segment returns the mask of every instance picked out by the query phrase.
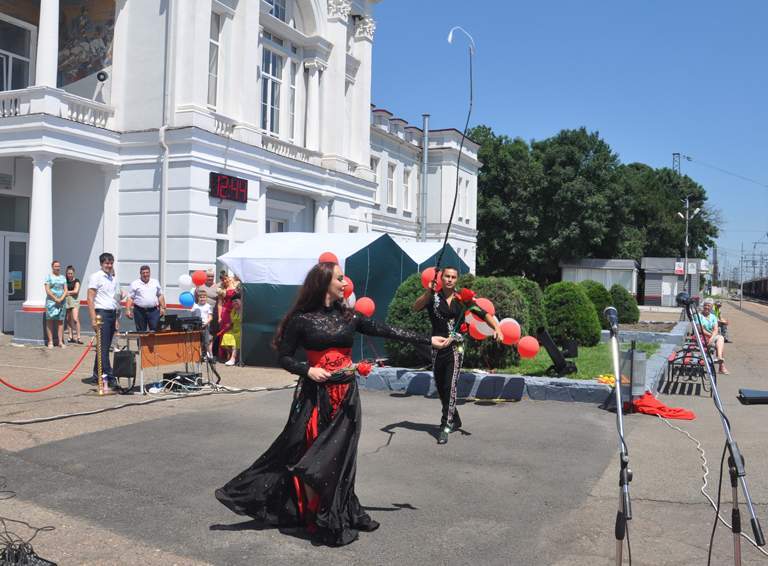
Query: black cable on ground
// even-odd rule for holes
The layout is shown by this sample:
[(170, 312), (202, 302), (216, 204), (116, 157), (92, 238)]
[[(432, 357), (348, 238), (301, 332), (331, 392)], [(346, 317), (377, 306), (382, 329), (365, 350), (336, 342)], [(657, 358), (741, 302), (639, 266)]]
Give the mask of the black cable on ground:
[[(56, 530), (53, 526), (36, 527), (24, 521), (9, 518), (0, 515), (0, 566), (56, 566), (55, 563), (39, 557), (34, 550), (31, 543), (39, 533)], [(7, 481), (5, 477), (0, 476), (0, 501), (8, 500), (16, 497), (16, 492), (6, 489)], [(29, 538), (24, 538), (15, 532), (9, 529), (9, 524), (24, 526), (33, 532)]]

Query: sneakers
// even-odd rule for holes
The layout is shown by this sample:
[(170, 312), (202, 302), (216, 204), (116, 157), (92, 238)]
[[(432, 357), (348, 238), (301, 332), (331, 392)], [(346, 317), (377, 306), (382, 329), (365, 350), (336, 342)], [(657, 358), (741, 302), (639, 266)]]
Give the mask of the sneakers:
[(441, 427), (439, 436), (437, 442), (438, 445), (442, 445), (448, 443), (448, 436), (451, 431), (451, 427), (447, 426)]
[(224, 365), (229, 366), (234, 366), (236, 362), (232, 359), (231, 359), (224, 363)]

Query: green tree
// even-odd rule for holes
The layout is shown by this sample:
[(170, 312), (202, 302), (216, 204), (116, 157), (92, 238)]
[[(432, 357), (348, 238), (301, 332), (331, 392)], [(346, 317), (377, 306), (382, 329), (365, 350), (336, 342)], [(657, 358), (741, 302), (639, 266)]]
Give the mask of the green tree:
[(578, 284), (568, 281), (564, 281), (548, 286), (544, 292), (544, 303), (548, 324), (548, 331), (556, 343), (563, 345), (574, 339), (584, 346), (593, 346), (599, 343), (601, 334), (601, 328), (594, 307), (584, 291)]

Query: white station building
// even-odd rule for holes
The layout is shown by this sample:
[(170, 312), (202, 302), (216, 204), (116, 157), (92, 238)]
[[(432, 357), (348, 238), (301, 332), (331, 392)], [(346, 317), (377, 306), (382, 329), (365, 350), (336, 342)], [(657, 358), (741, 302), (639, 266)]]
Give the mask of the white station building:
[[(176, 302), (178, 277), (193, 270), (217, 266), (216, 258), (240, 243), (266, 232), (387, 232), (397, 240), (442, 240), (453, 202), (461, 133), (453, 129), (424, 131), (371, 104), (371, 63), (375, 26), (372, 0), (0, 0), (0, 275), (6, 291), (0, 301), (2, 331), (14, 331), (16, 341), (42, 340), (43, 282), (53, 258), (74, 266), (81, 281), (99, 268), (98, 255), (106, 250), (116, 255), (116, 275), (124, 286), (137, 277), (139, 265), (148, 264), (164, 286), (170, 303)], [(458, 175), (459, 197), (450, 242), (467, 264), (475, 269), (478, 145), (466, 139)], [(427, 183), (422, 182), (425, 136), (427, 140)]]

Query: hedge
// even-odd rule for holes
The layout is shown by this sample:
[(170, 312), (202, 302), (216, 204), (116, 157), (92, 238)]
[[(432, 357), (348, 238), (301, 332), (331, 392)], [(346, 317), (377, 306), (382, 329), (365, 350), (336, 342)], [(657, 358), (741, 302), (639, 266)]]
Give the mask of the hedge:
[[(477, 297), (483, 297), (489, 299), (494, 305), (496, 311), (495, 315), (500, 320), (508, 317), (516, 319), (520, 324), (524, 332), (529, 332), (530, 318), (525, 296), (505, 277), (475, 277), (471, 289), (475, 292)], [(494, 369), (503, 368), (519, 364), (519, 357), (515, 348), (496, 342), (492, 337), (481, 341), (474, 340), (466, 334), (464, 367), (471, 368)]]
[[(516, 319), (525, 330), (530, 325), (527, 303), (522, 293), (505, 278), (489, 277), (477, 277), (470, 275), (462, 275), (459, 280), (458, 288), (466, 286), (474, 290), (477, 296), (489, 299), (495, 306), (497, 319), (511, 317)], [(414, 274), (405, 280), (397, 290), (390, 305), (386, 320), (390, 325), (429, 334), (431, 327), (426, 310), (419, 312), (413, 312), (413, 303), (423, 292), (419, 274)], [(466, 335), (464, 367), (492, 369), (507, 367), (520, 362), (515, 349), (495, 342), (491, 337), (479, 342)], [(387, 340), (386, 347), (391, 365), (413, 367), (422, 367), (430, 363), (430, 352), (428, 348), (421, 348), (395, 341)]]
[(543, 293), (538, 283), (530, 279), (520, 276), (514, 276), (507, 279), (523, 294), (526, 299), (528, 310), (529, 319), (525, 330), (527, 334), (535, 335), (539, 328), (547, 326), (546, 316), (543, 304)]
[[(424, 291), (421, 282), (421, 275), (417, 273), (407, 278), (398, 288), (390, 304), (386, 320), (387, 324), (400, 328), (408, 329), (425, 334), (431, 334), (431, 325), (425, 312), (413, 312), (413, 303)], [(427, 347), (419, 347), (399, 341), (387, 340), (385, 345), (391, 365), (407, 367), (422, 367), (431, 363), (431, 349)]]
[(594, 307), (582, 287), (573, 282), (565, 281), (549, 285), (544, 292), (544, 304), (548, 325), (549, 332), (556, 343), (563, 345), (569, 341), (576, 339), (581, 346), (594, 346), (600, 342), (601, 327)]
[(594, 306), (597, 316), (602, 328), (608, 329), (609, 325), (604, 315), (604, 310), (612, 304), (613, 300), (611, 295), (604, 285), (596, 281), (590, 280), (585, 280), (578, 283), (586, 293), (588, 297)]
[(625, 324), (636, 324), (639, 320), (639, 311), (636, 299), (622, 285), (616, 284), (611, 287), (610, 292), (613, 304), (617, 308), (620, 323)]

